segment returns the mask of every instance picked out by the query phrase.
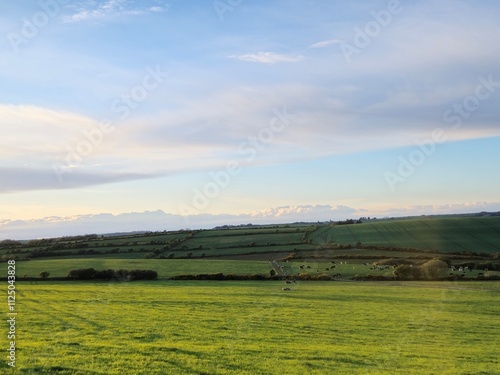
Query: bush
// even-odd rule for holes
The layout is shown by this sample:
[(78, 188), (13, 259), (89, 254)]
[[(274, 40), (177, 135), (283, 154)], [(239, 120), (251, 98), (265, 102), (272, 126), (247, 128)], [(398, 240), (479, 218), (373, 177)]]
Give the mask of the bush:
[(434, 258), (422, 264), (420, 267), (423, 278), (431, 280), (438, 279), (446, 277), (448, 274), (448, 264), (444, 261), (438, 258)]
[(417, 266), (412, 265), (408, 264), (402, 264), (398, 266), (397, 266), (393, 272), (393, 273), (397, 278), (406, 280), (410, 280), (414, 279), (417, 280), (421, 278), (422, 277), (422, 273), (419, 267)]
[(153, 280), (157, 279), (158, 275), (156, 271), (150, 270), (131, 270), (128, 279), (131, 280)]
[(134, 270), (130, 271), (123, 269), (116, 271), (112, 269), (97, 271), (93, 268), (86, 269), (71, 270), (68, 276), (69, 278), (77, 280), (108, 280), (115, 279), (131, 281), (132, 280), (152, 280), (157, 279), (158, 275), (156, 271), (150, 270)]
[(107, 269), (109, 270), (105, 270), (97, 271), (94, 277), (94, 279), (106, 280), (110, 280), (118, 277), (115, 271), (116, 270), (111, 269)]
[(299, 279), (302, 280), (309, 280), (311, 279), (311, 275), (308, 273), (299, 273), (298, 276)]
[(72, 279), (83, 280), (90, 280), (94, 278), (97, 272), (94, 268), (88, 268), (86, 269), (81, 269), (71, 270), (68, 275), (68, 277)]

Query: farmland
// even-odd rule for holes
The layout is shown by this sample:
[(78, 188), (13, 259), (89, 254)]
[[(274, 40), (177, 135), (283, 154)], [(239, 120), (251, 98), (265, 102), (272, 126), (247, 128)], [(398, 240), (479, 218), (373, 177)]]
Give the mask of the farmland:
[[(15, 373), (72, 375), (81, 374), (327, 374), (500, 374), (497, 350), (500, 334), (500, 283), (482, 280), (499, 277), (500, 217), (453, 217), (449, 218), (418, 218), (402, 220), (371, 220), (357, 224), (306, 224), (241, 227), (111, 236), (91, 235), (20, 242), (3, 242), (0, 251), (3, 260), (16, 258), (17, 362)], [(124, 278), (114, 277), (107, 281), (54, 281), (52, 277), (66, 277), (71, 269), (155, 270), (159, 280), (126, 282)], [(397, 262), (413, 271), (426, 272), (426, 262), (440, 262), (449, 281), (393, 281)], [(223, 275), (265, 275), (266, 281), (191, 280), (199, 275)], [(7, 267), (1, 267), (0, 276), (5, 278)], [(286, 284), (280, 277), (297, 279)], [(45, 270), (50, 276), (42, 281), (41, 275)], [(376, 276), (385, 282), (370, 282)], [(0, 373), (8, 366), (0, 362)], [(315, 282), (308, 279), (336, 281)]]
[(291, 292), (282, 292), (283, 282), (156, 281), (131, 283), (101, 283), (19, 282), (18, 287), (18, 319), (21, 323), (18, 332), (18, 373), (61, 374), (266, 374), (276, 373), (297, 374), (498, 374), (500, 370), (497, 350), (500, 336), (500, 284), (479, 282), (471, 283), (338, 283), (303, 282), (293, 286)]
[[(365, 220), (358, 224), (300, 224), (217, 228), (212, 230), (190, 230), (170, 232), (153, 232), (140, 234), (111, 236), (89, 235), (63, 238), (34, 240), (25, 242), (7, 241), (0, 242), (0, 256), (2, 260), (18, 259), (18, 276), (36, 277), (45, 270), (52, 277), (65, 277), (71, 269), (91, 267), (98, 269), (151, 269), (157, 271), (161, 279), (183, 274), (228, 273), (243, 275), (252, 274), (269, 275), (271, 268), (268, 260), (288, 258), (294, 262), (311, 261), (310, 272), (324, 271), (327, 267), (320, 263), (334, 260), (338, 263), (348, 260), (357, 267), (331, 270), (330, 274), (342, 273), (346, 277), (373, 273), (371, 267), (365, 265), (386, 259), (405, 259), (417, 263), (436, 257), (446, 257), (454, 264), (471, 264), (477, 270), (467, 276), (475, 277), (487, 268), (500, 270), (500, 216), (462, 217), (425, 217), (391, 220)], [(290, 265), (287, 274), (297, 274), (298, 268)], [(5, 277), (5, 270), (0, 270), (0, 276)]]
[(402, 248), (406, 247), (424, 250), (434, 250), (445, 253), (456, 252), (477, 252), (492, 253), (497, 252), (500, 247), (500, 219), (496, 217), (460, 217), (456, 218), (423, 218), (403, 220), (389, 220), (358, 225), (328, 226), (319, 229), (310, 235), (314, 243), (357, 243)]

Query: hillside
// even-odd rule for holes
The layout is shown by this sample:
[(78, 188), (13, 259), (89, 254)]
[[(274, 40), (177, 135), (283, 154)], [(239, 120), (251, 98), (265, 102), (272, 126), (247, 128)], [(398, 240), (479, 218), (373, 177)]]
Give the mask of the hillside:
[[(334, 273), (340, 270), (345, 274), (369, 271), (369, 264), (388, 259), (399, 259), (418, 263), (434, 257), (446, 257), (456, 265), (468, 263), (477, 268), (494, 270), (500, 267), (500, 217), (466, 217), (415, 218), (392, 220), (369, 220), (356, 224), (335, 223), (329, 224), (299, 224), (264, 226), (229, 227), (210, 230), (138, 233), (109, 237), (93, 235), (36, 240), (23, 243), (12, 241), (0, 241), (0, 255), (2, 260), (14, 259), (18, 261), (19, 275), (37, 276), (44, 270), (55, 276), (66, 276), (71, 269), (93, 267), (97, 269), (144, 268), (157, 270), (163, 278), (182, 274), (212, 273), (223, 272), (241, 274), (268, 274), (273, 267), (268, 260), (287, 259), (293, 262), (289, 264), (288, 272), (300, 272), (295, 263), (307, 261), (318, 263), (336, 260), (338, 264), (344, 260), (364, 267), (339, 267)], [(322, 265), (311, 265), (311, 269), (322, 269)]]
[(329, 243), (374, 245), (383, 247), (406, 248), (404, 247), (426, 250), (433, 250), (444, 253), (462, 253), (466, 252), (483, 253), (493, 253), (500, 252), (500, 217), (463, 217), (441, 218), (426, 218), (379, 221), (353, 225), (342, 225), (324, 226), (311, 233), (309, 237), (313, 240), (313, 244), (322, 244)]

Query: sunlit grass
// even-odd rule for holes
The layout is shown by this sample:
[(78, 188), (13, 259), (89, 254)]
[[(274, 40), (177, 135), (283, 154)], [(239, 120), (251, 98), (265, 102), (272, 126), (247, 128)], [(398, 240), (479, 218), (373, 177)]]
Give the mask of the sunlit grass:
[(283, 282), (160, 282), (128, 283), (18, 283), (18, 371), (22, 373), (61, 374), (314, 374), (498, 374), (499, 366), (497, 349), (500, 342), (500, 283), (428, 283), (404, 284), (312, 282), (293, 285), (290, 292), (282, 292)]

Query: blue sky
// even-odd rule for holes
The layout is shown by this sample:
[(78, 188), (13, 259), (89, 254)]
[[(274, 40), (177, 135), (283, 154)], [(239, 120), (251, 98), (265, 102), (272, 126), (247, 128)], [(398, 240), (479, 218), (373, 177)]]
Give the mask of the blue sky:
[(125, 0), (79, 1), (48, 0), (0, 3), (0, 11), (0, 147), (0, 221), (23, 220), (91, 214), (158, 210), (182, 215), (269, 213), (270, 222), (277, 217), (268, 209), (285, 206), (300, 221), (301, 207), (331, 207), (324, 219), (346, 216), (342, 207), (352, 208), (352, 215), (385, 216), (430, 213), (444, 213), (500, 209), (497, 189), (500, 178), (494, 166), (500, 155), (500, 88), (499, 3), (492, 1), (277, 1), (131, 1)]

